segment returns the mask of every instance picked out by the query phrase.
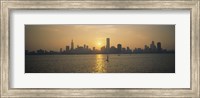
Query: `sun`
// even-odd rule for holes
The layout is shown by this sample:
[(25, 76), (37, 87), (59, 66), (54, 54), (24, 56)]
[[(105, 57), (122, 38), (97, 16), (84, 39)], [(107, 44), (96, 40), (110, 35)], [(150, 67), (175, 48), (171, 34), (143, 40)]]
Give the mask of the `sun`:
[(100, 46), (103, 44), (100, 42), (98, 42), (97, 45)]
[(102, 47), (102, 42), (101, 41), (97, 41), (96, 44), (97, 48), (101, 49), (100, 48)]

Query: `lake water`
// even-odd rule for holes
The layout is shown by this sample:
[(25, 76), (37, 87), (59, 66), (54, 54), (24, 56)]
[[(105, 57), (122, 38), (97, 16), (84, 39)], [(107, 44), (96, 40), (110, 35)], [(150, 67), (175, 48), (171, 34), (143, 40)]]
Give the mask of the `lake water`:
[(175, 73), (175, 54), (124, 54), (119, 55), (115, 54), (109, 54), (109, 61), (110, 62), (106, 61), (107, 55), (103, 54), (92, 54), (88, 55), (26, 55), (25, 58), (25, 72), (28, 73)]

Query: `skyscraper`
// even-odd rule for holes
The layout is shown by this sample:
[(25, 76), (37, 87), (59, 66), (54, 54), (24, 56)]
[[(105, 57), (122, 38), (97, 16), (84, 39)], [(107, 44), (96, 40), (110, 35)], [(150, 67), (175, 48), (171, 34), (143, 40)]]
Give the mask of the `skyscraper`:
[(120, 43), (119, 45), (118, 43), (117, 48), (118, 53), (121, 53), (122, 49), (122, 45)]
[(153, 40), (150, 46), (151, 51), (155, 51), (156, 50), (156, 46), (155, 45)]
[(70, 48), (68, 47), (70, 46), (66, 46), (66, 50), (64, 51), (68, 52)]
[(161, 43), (159, 41), (157, 44), (157, 51), (161, 51), (162, 50), (161, 45)]
[(108, 49), (109, 51), (110, 47), (110, 38), (106, 38), (106, 49)]
[(74, 43), (72, 39), (71, 46), (71, 50), (75, 49), (74, 48)]

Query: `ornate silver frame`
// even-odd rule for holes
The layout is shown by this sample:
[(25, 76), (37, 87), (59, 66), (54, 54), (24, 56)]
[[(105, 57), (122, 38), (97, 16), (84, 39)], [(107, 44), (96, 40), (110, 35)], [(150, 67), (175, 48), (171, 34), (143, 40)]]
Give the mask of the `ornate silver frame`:
[[(45, 0), (41, 1), (37, 0), (1, 0), (1, 31), (0, 35), (1, 45), (0, 43), (1, 48), (1, 52), (0, 79), (1, 89), (0, 97), (59, 97), (189, 97), (200, 98), (200, 72), (199, 74), (200, 66), (200, 51), (199, 53), (200, 47), (200, 38), (199, 40), (200, 35), (199, 31), (200, 15), (199, 17), (200, 9), (200, 1), (198, 0), (139, 0), (81, 0)], [(191, 46), (191, 87), (188, 89), (167, 89), (163, 88), (155, 89), (138, 89), (134, 88), (130, 89), (126, 88), (122, 89), (91, 89), (87, 88), (83, 89), (51, 89), (43, 88), (45, 89), (36, 89), (28, 88), (30, 89), (25, 89), (9, 88), (9, 64), (10, 60), (9, 49), (9, 16), (11, 10), (17, 10), (19, 9), (26, 9), (33, 10), (31, 9), (39, 10), (43, 9), (44, 10), (54, 9), (58, 10), (69, 9), (77, 9), (81, 10), (90, 9), (94, 10), (101, 9), (105, 9), (107, 10), (112, 9), (135, 10), (145, 9), (149, 10), (162, 9), (177, 9), (181, 10), (186, 9), (190, 10), (191, 18), (191, 42), (190, 40)]]

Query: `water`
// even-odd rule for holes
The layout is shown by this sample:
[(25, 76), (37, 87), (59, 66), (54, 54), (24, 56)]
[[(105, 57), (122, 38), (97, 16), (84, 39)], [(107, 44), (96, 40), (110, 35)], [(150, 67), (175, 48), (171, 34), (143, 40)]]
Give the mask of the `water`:
[(103, 54), (92, 54), (88, 55), (26, 55), (25, 58), (25, 72), (28, 73), (175, 73), (175, 54), (125, 54), (121, 54), (120, 56), (116, 54), (110, 54), (109, 57), (109, 62), (106, 61), (107, 57), (107, 55)]

